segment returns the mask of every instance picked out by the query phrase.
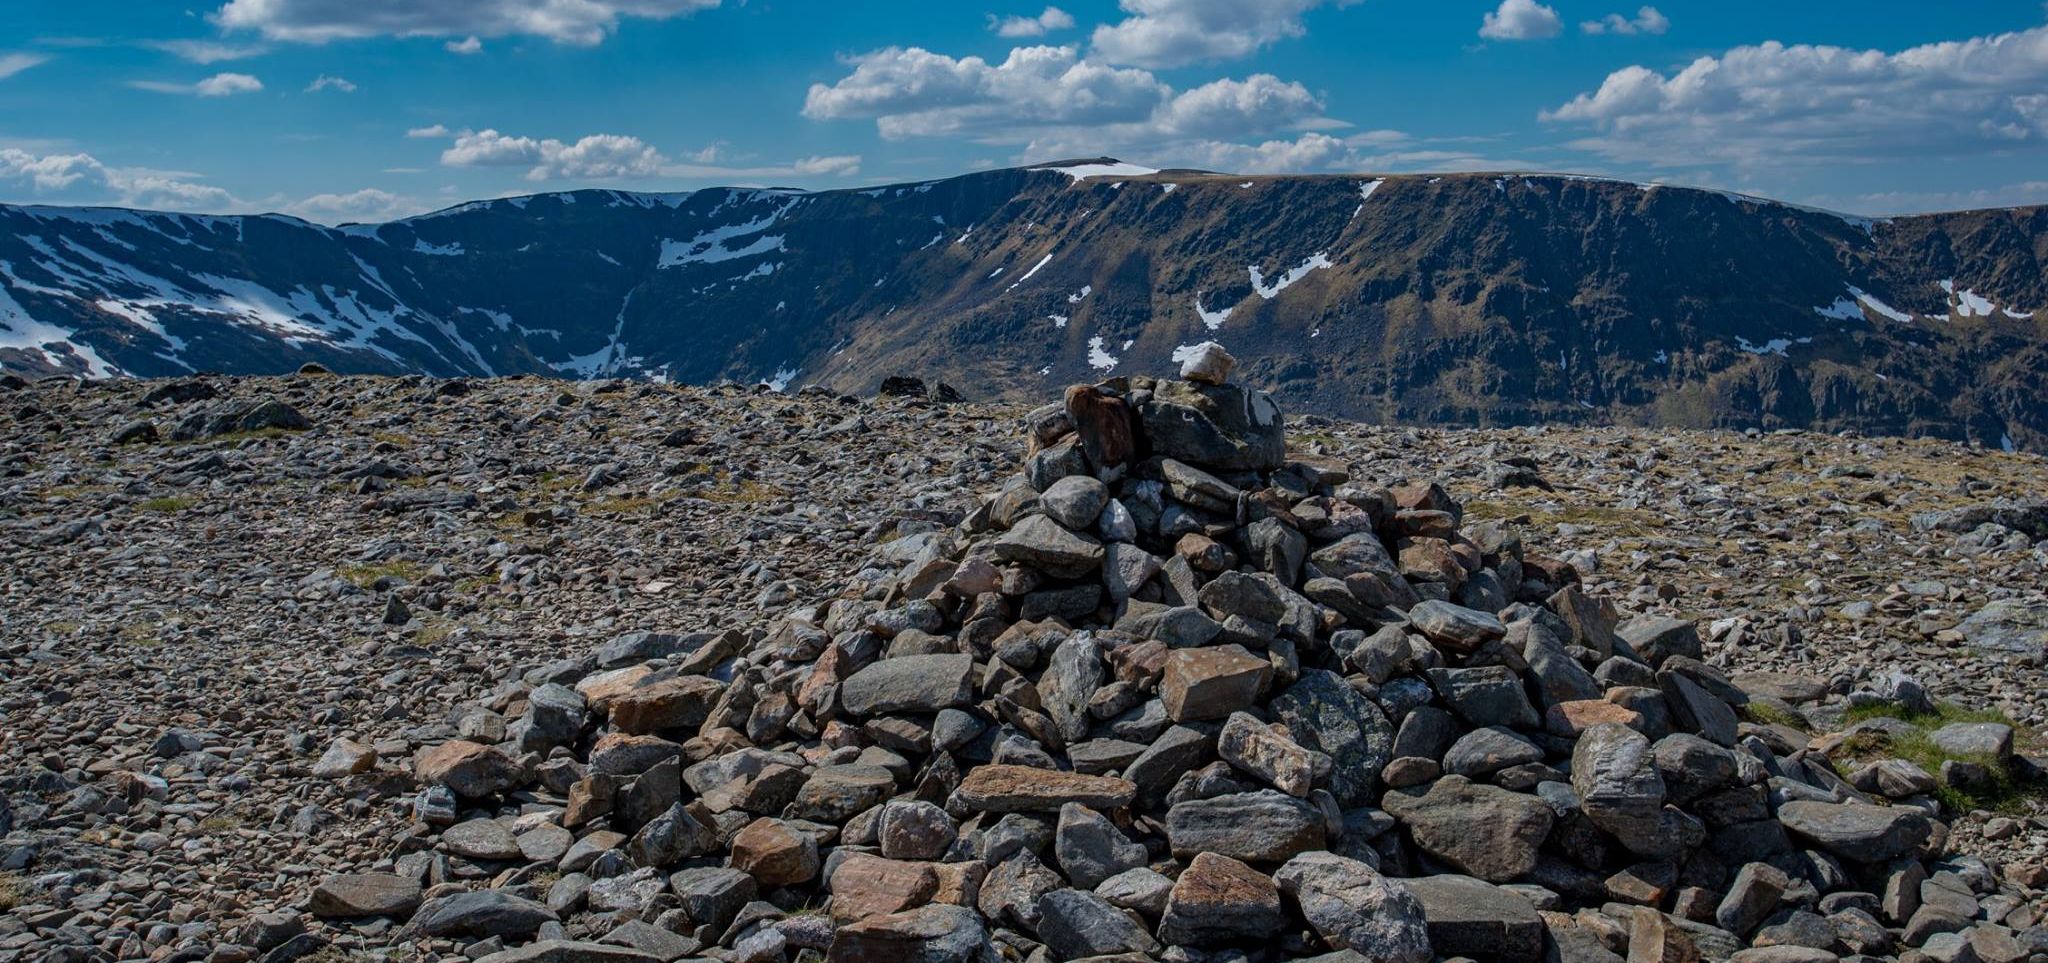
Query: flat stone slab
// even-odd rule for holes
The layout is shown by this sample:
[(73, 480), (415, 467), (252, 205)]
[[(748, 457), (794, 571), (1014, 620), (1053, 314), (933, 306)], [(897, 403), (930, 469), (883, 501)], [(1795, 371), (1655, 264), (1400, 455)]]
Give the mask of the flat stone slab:
[(2048, 603), (2011, 600), (1992, 601), (1955, 627), (1971, 647), (1990, 653), (2017, 656), (2038, 661), (2048, 659)]
[(971, 680), (973, 658), (965, 654), (934, 654), (902, 657), (878, 661), (856, 672), (841, 684), (841, 703), (847, 711), (857, 716), (896, 712), (931, 712), (968, 703), (972, 695)]
[(308, 909), (315, 917), (335, 919), (386, 916), (402, 919), (411, 915), (421, 902), (422, 888), (416, 880), (388, 873), (361, 873), (332, 876), (321, 882), (312, 893)]
[(1506, 961), (1533, 961), (1543, 957), (1544, 925), (1533, 904), (1523, 895), (1471, 877), (1452, 874), (1401, 880), (1420, 902), (1434, 953), (1443, 958), (1463, 956)]
[(1860, 863), (1884, 862), (1917, 853), (1929, 839), (1932, 829), (1927, 817), (1920, 811), (1906, 807), (1883, 807), (1857, 803), (1838, 804), (1814, 801), (1792, 801), (1779, 806), (1778, 817), (1787, 829), (1841, 858)]
[(1064, 803), (1073, 802), (1093, 809), (1104, 810), (1127, 806), (1135, 799), (1137, 788), (1133, 782), (1120, 778), (999, 764), (982, 766), (970, 772), (954, 793), (953, 799), (967, 809), (990, 812), (1025, 812), (1058, 811)]

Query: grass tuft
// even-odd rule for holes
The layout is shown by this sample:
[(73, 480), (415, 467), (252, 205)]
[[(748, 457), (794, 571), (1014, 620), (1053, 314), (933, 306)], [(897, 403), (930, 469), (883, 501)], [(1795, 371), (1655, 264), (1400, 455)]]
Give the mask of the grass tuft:
[(225, 834), (240, 829), (243, 821), (236, 815), (227, 813), (222, 813), (203, 818), (198, 825), (198, 829), (203, 833), (211, 835)]
[(162, 641), (158, 633), (159, 621), (148, 621), (126, 624), (118, 630), (119, 639), (126, 645), (148, 648), (161, 645)]
[(181, 512), (193, 506), (196, 502), (192, 498), (180, 496), (167, 496), (148, 499), (137, 506), (141, 511), (168, 514)]
[(1846, 714), (1846, 721), (1850, 724), (1878, 718), (1898, 719), (1931, 731), (1953, 723), (1997, 723), (2012, 727), (2017, 734), (2023, 728), (2001, 711), (1993, 709), (1971, 709), (1951, 703), (1939, 703), (1932, 713), (1912, 713), (1895, 704), (1880, 703), (1851, 707)]
[(297, 432), (281, 428), (272, 427), (254, 430), (237, 430), (220, 434), (195, 438), (173, 443), (181, 445), (218, 444), (234, 445), (251, 440), (265, 440), (289, 437)]
[(390, 577), (416, 583), (424, 574), (427, 568), (417, 562), (401, 560), (344, 566), (336, 570), (339, 576), (363, 588), (369, 588), (381, 578)]
[(1666, 528), (1663, 519), (1646, 510), (1564, 504), (1553, 501), (1517, 504), (1482, 500), (1464, 502), (1466, 520), (1506, 520), (1526, 518), (1528, 527), (1547, 528), (1562, 524), (1571, 524), (1597, 528), (1604, 534), (1627, 537), (1641, 537), (1651, 535)]
[(1893, 735), (1876, 732), (1862, 732), (1846, 741), (1840, 749), (1858, 762), (1892, 757), (1914, 763), (1939, 779), (1942, 763), (1951, 761), (1981, 764), (1991, 775), (1990, 786), (1971, 792), (1942, 783), (1934, 794), (1950, 811), (1958, 813), (1983, 810), (2012, 814), (2026, 813), (2034, 801), (2048, 797), (2048, 785), (2024, 779), (1998, 760), (1986, 754), (1959, 754), (1944, 751), (1932, 742), (1932, 733), (1953, 723), (1998, 723), (2014, 728), (2016, 742), (2032, 738), (2031, 732), (2013, 722), (2005, 713), (1995, 710), (1971, 709), (1943, 702), (1933, 712), (1913, 713), (1891, 703), (1853, 707), (1845, 717), (1850, 724), (1881, 718), (1896, 719), (1910, 724), (1913, 729)]
[(635, 514), (647, 511), (661, 504), (663, 500), (647, 496), (626, 496), (622, 495), (596, 500), (587, 507), (592, 513), (619, 514)]
[(29, 897), (27, 883), (18, 873), (0, 873), (0, 913), (8, 912), (27, 902)]
[(770, 501), (783, 496), (779, 490), (750, 479), (729, 481), (700, 490), (696, 495), (707, 501), (724, 504), (750, 504)]
[(414, 634), (414, 642), (423, 645), (433, 645), (446, 639), (454, 630), (457, 626), (453, 623), (441, 620), (434, 620), (426, 623)]
[(1742, 707), (1741, 711), (1747, 716), (1749, 720), (1758, 724), (1782, 726), (1801, 731), (1807, 731), (1808, 727), (1804, 720), (1779, 706), (1761, 702), (1751, 702)]

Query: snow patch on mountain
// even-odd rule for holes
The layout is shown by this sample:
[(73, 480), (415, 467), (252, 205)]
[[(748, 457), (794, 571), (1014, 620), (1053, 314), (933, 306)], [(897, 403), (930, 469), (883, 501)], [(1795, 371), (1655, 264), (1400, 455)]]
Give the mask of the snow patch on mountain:
[(1958, 290), (1952, 278), (1938, 282), (1942, 290), (1954, 299), (1956, 311), (1962, 318), (1979, 317), (1990, 317), (1994, 313), (1995, 307), (1991, 301), (1979, 295), (1971, 289)]
[(1810, 337), (1803, 337), (1794, 339), (1782, 338), (1771, 339), (1761, 344), (1756, 344), (1739, 335), (1735, 337), (1741, 351), (1759, 356), (1773, 354), (1787, 357), (1789, 347), (1795, 344), (1808, 344), (1814, 340)]
[(459, 312), (470, 313), (484, 316), (500, 331), (508, 331), (512, 328), (514, 323), (512, 317), (505, 312), (491, 309), (482, 309), (467, 307), (457, 308)]
[(1194, 302), (1195, 311), (1202, 322), (1209, 330), (1217, 330), (1226, 322), (1234, 308), (1225, 308), (1215, 311), (1211, 311), (1204, 308), (1201, 302), (1201, 296), (1198, 292)]
[(1159, 170), (1113, 160), (1108, 162), (1079, 164), (1066, 166), (1046, 166), (1030, 168), (1035, 171), (1057, 171), (1068, 175), (1077, 183), (1083, 180), (1094, 177), (1129, 176), (1144, 176), (1158, 173)]
[(1103, 336), (1097, 335), (1090, 338), (1088, 343), (1089, 351), (1088, 362), (1091, 367), (1104, 372), (1112, 371), (1119, 363), (1119, 359), (1108, 352), (1105, 346), (1105, 340)]
[(1855, 298), (1866, 307), (1882, 316), (1899, 323), (1908, 323), (1915, 319), (1912, 314), (1897, 310), (1874, 296), (1855, 286), (1849, 286), (1847, 290)]
[(671, 268), (697, 263), (715, 263), (784, 250), (784, 236), (768, 236), (760, 237), (739, 248), (724, 247), (724, 240), (735, 238), (751, 232), (740, 232), (729, 229), (714, 229), (685, 242), (665, 239), (661, 243), (658, 267)]
[(37, 321), (17, 302), (4, 286), (0, 286), (0, 349), (12, 349), (40, 354), (47, 363), (57, 368), (82, 367), (87, 377), (104, 378), (119, 375), (120, 371), (101, 357), (90, 345), (78, 340), (74, 331)]
[(1029, 280), (1049, 263), (1054, 257), (1053, 253), (1047, 253), (1044, 257), (1008, 287), (1005, 292), (1012, 290)]
[(1865, 320), (1860, 302), (1852, 298), (1838, 298), (1832, 305), (1825, 307), (1815, 307), (1813, 310), (1822, 317), (1844, 321), (1858, 321)]
[[(670, 268), (697, 263), (715, 263), (784, 250), (785, 237), (781, 235), (760, 236), (740, 247), (729, 247), (728, 242), (761, 234), (773, 226), (801, 198), (793, 198), (751, 221), (714, 227), (700, 232), (688, 241), (662, 240), (658, 268)], [(713, 211), (720, 211), (731, 201), (730, 197)]]
[(1328, 268), (1334, 266), (1325, 252), (1318, 252), (1284, 274), (1269, 285), (1265, 283), (1264, 277), (1258, 265), (1249, 266), (1249, 272), (1252, 285), (1261, 297), (1269, 300), (1276, 297), (1279, 293), (1305, 277), (1314, 270)]
[(1380, 186), (1385, 183), (1385, 179), (1380, 178), (1360, 184), (1360, 191), (1361, 199), (1351, 216), (1354, 220), (1363, 212), (1365, 205)]

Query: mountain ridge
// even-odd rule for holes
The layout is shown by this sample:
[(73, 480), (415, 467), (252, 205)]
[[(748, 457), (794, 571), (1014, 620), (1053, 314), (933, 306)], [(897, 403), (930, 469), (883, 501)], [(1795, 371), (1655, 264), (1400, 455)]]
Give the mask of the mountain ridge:
[(324, 227), (283, 215), (202, 215), (0, 204), (0, 365), (22, 374), (273, 373), (313, 360), (338, 370), (443, 375), (531, 374), (753, 381), (865, 391), (892, 373), (926, 374), (984, 398), (1027, 394), (1042, 381), (1160, 370), (1183, 348), (1213, 337), (1246, 359), (1246, 378), (1267, 384), (1295, 410), (1425, 425), (1573, 422), (1841, 429), (1960, 438), (2009, 447), (2048, 448), (2048, 318), (2048, 208), (2010, 208), (1869, 219), (1726, 192), (1562, 174), (1263, 175), (1154, 170), (1100, 157), (863, 189), (718, 188), (657, 194), (591, 189), (475, 201), (391, 222)]

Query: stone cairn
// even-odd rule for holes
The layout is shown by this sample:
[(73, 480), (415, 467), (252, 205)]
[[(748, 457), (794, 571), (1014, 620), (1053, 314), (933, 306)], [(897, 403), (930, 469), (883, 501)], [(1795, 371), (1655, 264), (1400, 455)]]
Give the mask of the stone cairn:
[[(1979, 898), (2020, 901), (1981, 859), (1941, 857), (1946, 831), (1923, 792), (1898, 803), (1854, 786), (1791, 730), (1744, 720), (1745, 694), (1701, 658), (1693, 624), (1655, 616), (1620, 621), (1567, 564), (1530, 554), (1504, 523), (1462, 525), (1460, 506), (1433, 483), (1369, 488), (1323, 465), (1288, 460), (1280, 413), (1267, 395), (1229, 384), (1230, 356), (1205, 344), (1174, 381), (1133, 378), (1080, 387), (1029, 416), (1025, 470), (953, 529), (911, 531), (882, 546), (839, 598), (794, 610), (758, 632), (627, 633), (589, 655), (526, 672), (416, 757), (413, 838), (382, 872), (330, 877), (313, 894), (315, 917), (393, 917), (423, 946), (501, 960), (921, 961), (1375, 961), (1821, 961), (1854, 954), (2007, 963), (2041, 952), (1977, 924)], [(331, 774), (375, 764), (367, 747), (338, 744), (322, 763)]]

